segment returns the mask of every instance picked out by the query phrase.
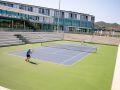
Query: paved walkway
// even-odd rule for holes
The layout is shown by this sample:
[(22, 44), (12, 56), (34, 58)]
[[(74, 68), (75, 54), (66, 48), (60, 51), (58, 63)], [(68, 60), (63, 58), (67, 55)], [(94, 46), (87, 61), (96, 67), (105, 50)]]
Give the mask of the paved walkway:
[(112, 85), (112, 86), (111, 90), (120, 90), (120, 44), (119, 44), (117, 56), (116, 60), (116, 64), (114, 74)]

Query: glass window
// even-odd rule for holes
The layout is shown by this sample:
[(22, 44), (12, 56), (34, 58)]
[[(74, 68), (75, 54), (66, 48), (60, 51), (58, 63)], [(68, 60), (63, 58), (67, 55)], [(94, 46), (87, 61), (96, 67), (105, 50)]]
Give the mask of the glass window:
[(55, 11), (55, 16), (58, 17), (59, 15), (59, 11)]
[(13, 13), (15, 18), (19, 17), (18, 16), (18, 14), (17, 13)]
[(6, 15), (6, 11), (2, 10), (2, 14), (5, 15)]
[(64, 18), (64, 12), (60, 12), (60, 17), (63, 18)]
[(85, 16), (83, 15), (81, 15), (81, 20), (84, 21), (85, 20)]
[(0, 15), (2, 15), (2, 10), (0, 8)]
[(28, 11), (31, 11), (32, 13), (33, 9), (32, 7), (28, 7)]
[(22, 5), (21, 6), (20, 4), (19, 9), (26, 10), (26, 6)]
[(85, 16), (85, 18), (88, 22), (88, 16)]
[(39, 8), (39, 13), (42, 13), (42, 8)]
[(6, 3), (4, 2), (0, 2), (0, 5), (2, 5), (6, 6)]
[(74, 14), (74, 19), (77, 19), (77, 14)]
[(69, 13), (69, 18), (72, 18), (73, 17), (72, 13)]
[(42, 9), (42, 14), (44, 14), (44, 9)]
[(49, 15), (50, 12), (49, 9), (44, 9), (44, 13), (45, 15)]
[(13, 4), (8, 4), (9, 7), (13, 7)]
[(91, 17), (91, 21), (95, 22), (94, 21), (94, 17)]
[(38, 15), (36, 20), (39, 21), (39, 18)]
[(41, 16), (39, 17), (39, 21), (43, 22), (41, 21), (43, 21), (43, 17)]

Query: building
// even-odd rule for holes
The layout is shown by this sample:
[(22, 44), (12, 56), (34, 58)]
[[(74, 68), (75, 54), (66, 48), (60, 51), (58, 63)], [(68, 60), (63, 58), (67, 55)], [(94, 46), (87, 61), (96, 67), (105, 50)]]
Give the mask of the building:
[(29, 30), (46, 31), (54, 31), (60, 29), (58, 30), (63, 30), (67, 32), (68, 31), (82, 32), (86, 32), (91, 31), (94, 27), (94, 23), (95, 17), (92, 15), (81, 13), (69, 11), (61, 10), (50, 8), (38, 6), (31, 5), (18, 3), (5, 1), (0, 1), (0, 28), (6, 30), (15, 30), (19, 29), (24, 30)]

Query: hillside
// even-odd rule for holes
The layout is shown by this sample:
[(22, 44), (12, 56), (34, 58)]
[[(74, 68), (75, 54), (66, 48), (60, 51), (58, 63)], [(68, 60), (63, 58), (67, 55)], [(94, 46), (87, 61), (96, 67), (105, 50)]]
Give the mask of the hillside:
[(120, 31), (120, 25), (116, 23), (108, 23), (101, 21), (99, 22), (95, 22), (95, 28), (99, 29), (103, 29), (110, 30)]

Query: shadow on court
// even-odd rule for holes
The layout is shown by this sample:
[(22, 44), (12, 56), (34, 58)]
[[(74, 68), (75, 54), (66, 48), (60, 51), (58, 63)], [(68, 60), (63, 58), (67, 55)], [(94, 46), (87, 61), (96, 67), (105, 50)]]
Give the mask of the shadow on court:
[(31, 61), (28, 62), (31, 64), (38, 65), (38, 63)]

